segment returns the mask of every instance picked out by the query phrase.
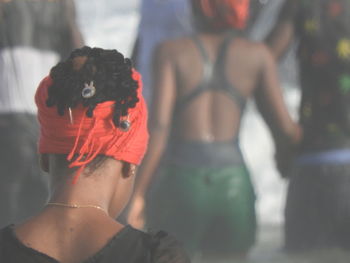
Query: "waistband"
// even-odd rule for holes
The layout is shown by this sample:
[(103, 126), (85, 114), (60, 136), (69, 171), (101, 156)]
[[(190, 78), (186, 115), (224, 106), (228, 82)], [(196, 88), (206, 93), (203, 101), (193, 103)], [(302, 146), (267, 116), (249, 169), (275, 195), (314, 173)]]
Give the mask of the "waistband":
[(171, 164), (190, 167), (217, 167), (235, 165), (240, 165), (244, 164), (244, 161), (238, 142), (208, 142), (186, 141), (181, 141), (177, 140), (169, 143), (167, 151), (164, 160), (167, 164)]

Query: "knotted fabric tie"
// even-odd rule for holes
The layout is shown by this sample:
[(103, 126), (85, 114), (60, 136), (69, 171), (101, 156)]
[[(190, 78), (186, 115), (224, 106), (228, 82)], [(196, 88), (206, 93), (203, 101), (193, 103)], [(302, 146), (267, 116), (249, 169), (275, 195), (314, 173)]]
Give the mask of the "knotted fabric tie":
[(46, 102), (48, 95), (48, 88), (52, 85), (53, 81), (50, 76), (47, 77), (42, 80), (36, 92), (35, 99), (38, 109), (38, 118), (40, 125), (39, 153), (67, 154), (67, 159), (70, 163), (69, 168), (78, 167), (72, 182), (76, 183), (81, 173), (87, 164), (91, 162), (97, 155), (103, 155), (111, 157), (117, 160), (139, 165), (146, 151), (148, 139), (147, 122), (147, 111), (146, 104), (142, 95), (142, 88), (141, 77), (138, 72), (133, 71), (133, 77), (139, 84), (137, 94), (139, 101), (134, 108), (130, 108), (128, 112), (128, 119), (132, 125), (128, 131), (124, 131), (115, 126), (113, 121), (114, 101), (108, 101), (98, 104), (94, 110), (92, 119), (86, 116), (87, 108), (80, 104), (72, 110), (73, 123), (71, 122), (69, 113), (67, 108), (63, 116), (58, 115), (56, 107), (47, 107)]

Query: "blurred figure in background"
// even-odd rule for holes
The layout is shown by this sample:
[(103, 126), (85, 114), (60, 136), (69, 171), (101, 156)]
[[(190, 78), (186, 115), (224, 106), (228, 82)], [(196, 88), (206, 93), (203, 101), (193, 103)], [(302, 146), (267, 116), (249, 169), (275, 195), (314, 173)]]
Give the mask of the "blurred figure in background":
[(276, 58), (282, 56), (293, 39), (298, 39), (298, 54), (302, 97), (299, 114), (301, 124), (304, 130), (304, 137), (293, 161), (293, 152), (277, 153), (280, 169), (285, 176), (291, 175), (285, 213), (285, 244), (288, 251), (330, 247), (341, 247), (350, 248), (350, 123), (350, 6), (350, 2), (345, 0), (286, 0), (276, 25), (269, 37), (268, 41)]
[[(143, 78), (144, 88), (144, 93), (146, 100), (150, 105), (152, 97), (152, 61), (155, 49), (158, 44), (164, 41), (193, 34), (193, 31), (190, 0), (143, 0), (141, 3), (141, 17), (139, 25), (138, 33), (132, 56), (135, 66), (141, 74)], [(265, 1), (258, 0), (251, 3), (251, 18), (249, 23), (252, 27), (256, 17)]]
[(142, 76), (144, 85), (144, 89), (143, 91), (147, 102), (150, 103), (152, 96), (152, 60), (155, 47), (163, 41), (179, 37), (190, 34), (192, 32), (192, 28), (190, 20), (190, 7), (189, 0), (143, 0), (141, 3), (141, 15), (137, 38), (132, 56), (135, 66)]
[(1, 181), (0, 188), (0, 226), (7, 224), (11, 221), (20, 220), (32, 213), (43, 204), (47, 197), (47, 186), (38, 166), (36, 150), (36, 145), (38, 130), (35, 114), (36, 109), (33, 98), (37, 84), (50, 68), (60, 59), (68, 55), (72, 48), (82, 46), (83, 40), (75, 22), (75, 11), (74, 2), (70, 0), (0, 0), (0, 177)]
[[(299, 127), (291, 119), (284, 104), (278, 80), (274, 59), (265, 45), (247, 40), (241, 30), (245, 28), (248, 18), (249, 0), (220, 0), (210, 1), (192, 0), (194, 19), (197, 33), (190, 37), (186, 37), (162, 43), (155, 52), (154, 69), (154, 95), (150, 125), (151, 135), (149, 147), (145, 160), (140, 169), (140, 177), (137, 184), (129, 215), (129, 221), (133, 226), (142, 227), (144, 223), (144, 208), (147, 226), (164, 228), (178, 237), (193, 255), (197, 252), (203, 254), (203, 259), (214, 262), (219, 262), (245, 256), (254, 243), (256, 227), (255, 208), (255, 196), (250, 177), (240, 150), (238, 140), (241, 117), (249, 97), (255, 96), (261, 111), (279, 145), (284, 143), (289, 145), (298, 142), (300, 135)], [(153, 176), (160, 163), (162, 164), (156, 186), (149, 191), (150, 183), (154, 180)]]

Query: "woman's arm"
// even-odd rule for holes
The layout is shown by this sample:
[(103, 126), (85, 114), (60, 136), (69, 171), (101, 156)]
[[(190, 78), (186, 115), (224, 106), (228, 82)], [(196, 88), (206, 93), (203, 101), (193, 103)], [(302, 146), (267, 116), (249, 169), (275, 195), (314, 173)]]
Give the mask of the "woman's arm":
[(297, 16), (298, 4), (299, 0), (286, 0), (284, 5), (282, 8), (275, 26), (271, 32), (266, 39), (266, 42), (270, 48), (275, 58), (278, 59), (283, 55), (288, 48), (295, 36), (295, 21)]
[(299, 139), (299, 126), (292, 120), (285, 104), (278, 76), (276, 64), (274, 58), (268, 48), (262, 45), (261, 48), (261, 69), (260, 78), (258, 81), (259, 85), (255, 92), (255, 97), (258, 108), (273, 134), (276, 139), (281, 137), (285, 140), (288, 140), (292, 142), (297, 142)]
[(135, 194), (139, 194), (144, 195), (148, 188), (148, 186), (157, 167), (162, 154), (167, 143), (168, 136), (171, 128), (173, 109), (176, 95), (175, 78), (175, 72), (170, 52), (168, 50), (168, 45), (165, 43), (156, 49), (153, 67), (153, 77), (155, 81), (154, 83), (152, 107), (149, 125), (150, 133), (150, 139), (147, 153), (139, 171), (139, 178), (138, 183), (135, 189)]
[(276, 65), (274, 58), (268, 48), (261, 46), (261, 71), (259, 85), (255, 92), (255, 99), (259, 110), (270, 129), (275, 142), (277, 155), (278, 167), (282, 174), (282, 176), (289, 165), (289, 159), (295, 146), (301, 139), (302, 134), (300, 126), (292, 120), (284, 102), (282, 91), (280, 87)]
[(144, 197), (148, 189), (165, 148), (171, 127), (173, 111), (176, 95), (175, 69), (171, 51), (171, 43), (162, 43), (155, 51), (155, 56), (153, 66), (153, 74), (154, 84), (152, 106), (149, 125), (150, 133), (150, 139), (148, 149), (143, 162), (139, 169), (138, 176), (133, 198), (131, 204), (128, 219), (129, 223), (135, 227), (142, 228), (143, 220), (143, 215)]

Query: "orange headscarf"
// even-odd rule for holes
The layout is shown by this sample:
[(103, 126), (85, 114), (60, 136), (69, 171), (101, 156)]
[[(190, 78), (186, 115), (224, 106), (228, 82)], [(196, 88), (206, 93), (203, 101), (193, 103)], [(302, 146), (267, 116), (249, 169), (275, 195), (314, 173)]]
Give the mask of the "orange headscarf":
[(250, 0), (192, 0), (194, 8), (196, 9), (211, 21), (217, 29), (232, 28), (243, 29), (246, 25), (249, 15), (249, 8)]
[(114, 125), (113, 118), (114, 102), (108, 101), (98, 104), (94, 110), (92, 119), (86, 116), (87, 108), (80, 104), (76, 107), (71, 109), (71, 116), (68, 109), (63, 116), (58, 115), (56, 107), (49, 107), (45, 104), (48, 97), (48, 87), (51, 86), (53, 81), (50, 76), (43, 79), (38, 88), (35, 97), (35, 101), (38, 108), (38, 118), (40, 126), (39, 153), (69, 154), (67, 158), (70, 163), (70, 167), (79, 167), (73, 182), (76, 182), (85, 165), (92, 161), (98, 155), (104, 155), (112, 157), (115, 159), (138, 165), (141, 161), (145, 153), (148, 141), (147, 120), (147, 108), (142, 93), (141, 75), (137, 72), (133, 70), (133, 79), (137, 81), (139, 85), (137, 93), (139, 100), (135, 107), (129, 109), (127, 118), (131, 125), (129, 131), (124, 131)]

